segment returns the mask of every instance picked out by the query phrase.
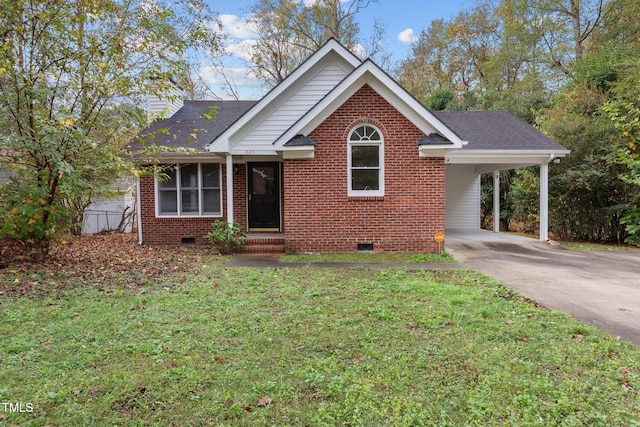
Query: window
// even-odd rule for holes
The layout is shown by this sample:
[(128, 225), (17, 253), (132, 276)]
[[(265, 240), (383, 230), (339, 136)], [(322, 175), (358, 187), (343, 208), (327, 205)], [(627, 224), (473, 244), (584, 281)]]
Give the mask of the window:
[(174, 167), (167, 170), (168, 179), (156, 181), (157, 192), (157, 208), (158, 216), (221, 216), (221, 207), (220, 164), (178, 164)]
[(383, 139), (380, 131), (372, 125), (361, 125), (353, 130), (349, 136), (348, 149), (349, 189), (349, 195), (354, 196), (380, 196), (384, 195), (384, 162)]

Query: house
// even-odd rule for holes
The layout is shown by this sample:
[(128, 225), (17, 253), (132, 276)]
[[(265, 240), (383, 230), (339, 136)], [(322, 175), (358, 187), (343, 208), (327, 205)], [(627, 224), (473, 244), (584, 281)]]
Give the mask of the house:
[[(173, 148), (158, 157), (160, 163), (171, 166), (165, 181), (143, 176), (138, 184), (138, 228), (140, 244), (200, 243), (214, 221), (238, 221), (253, 239), (281, 245), (287, 253), (372, 251), (381, 252), (430, 252), (439, 249), (433, 235), (449, 229), (480, 229), (480, 173), (533, 165), (541, 165), (541, 239), (546, 240), (547, 173), (550, 161), (564, 156), (569, 152), (508, 112), (430, 112), (371, 60), (360, 60), (335, 40), (330, 40), (260, 101), (181, 101), (174, 115), (151, 125), (131, 147), (139, 150), (141, 142)], [(218, 111), (214, 121), (203, 117), (213, 108)]]
[(83, 217), (82, 234), (93, 234), (118, 231), (128, 233), (132, 232), (135, 226), (135, 203), (134, 190), (135, 186), (131, 179), (123, 179), (115, 183), (112, 187), (113, 194), (108, 197), (101, 196), (96, 198), (84, 213)]

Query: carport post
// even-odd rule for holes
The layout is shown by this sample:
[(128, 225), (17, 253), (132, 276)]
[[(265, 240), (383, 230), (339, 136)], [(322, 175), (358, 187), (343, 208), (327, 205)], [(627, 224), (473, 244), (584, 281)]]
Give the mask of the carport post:
[(549, 162), (554, 158), (552, 154), (547, 161), (540, 164), (540, 234), (539, 239), (544, 242), (548, 241), (548, 172)]
[(500, 171), (496, 169), (493, 173), (494, 188), (493, 189), (493, 231), (497, 233), (500, 232)]

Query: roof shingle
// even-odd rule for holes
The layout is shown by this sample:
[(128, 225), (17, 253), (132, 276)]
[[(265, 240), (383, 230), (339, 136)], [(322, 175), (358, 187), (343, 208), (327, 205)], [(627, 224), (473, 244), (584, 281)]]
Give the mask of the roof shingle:
[[(138, 138), (131, 143), (130, 147), (134, 152), (140, 149), (145, 145), (154, 144), (158, 146), (165, 146), (177, 148), (182, 147), (192, 148), (202, 152), (206, 151), (205, 147), (220, 135), (226, 129), (247, 112), (258, 101), (185, 101), (183, 106), (172, 117), (153, 123), (141, 132)], [(207, 120), (204, 116), (217, 106), (218, 111), (213, 120)]]
[(436, 111), (432, 113), (469, 143), (461, 148), (463, 150), (566, 150), (562, 146), (544, 135), (532, 126), (507, 111)]

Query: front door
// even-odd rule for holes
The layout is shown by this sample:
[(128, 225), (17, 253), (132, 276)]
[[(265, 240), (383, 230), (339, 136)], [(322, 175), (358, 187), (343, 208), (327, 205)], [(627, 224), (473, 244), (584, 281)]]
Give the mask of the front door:
[(249, 231), (279, 231), (280, 227), (280, 164), (276, 162), (271, 162), (267, 163), (247, 163), (248, 179), (248, 217)]

